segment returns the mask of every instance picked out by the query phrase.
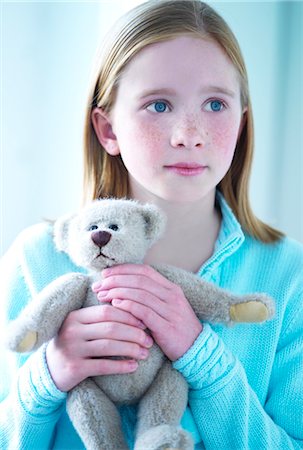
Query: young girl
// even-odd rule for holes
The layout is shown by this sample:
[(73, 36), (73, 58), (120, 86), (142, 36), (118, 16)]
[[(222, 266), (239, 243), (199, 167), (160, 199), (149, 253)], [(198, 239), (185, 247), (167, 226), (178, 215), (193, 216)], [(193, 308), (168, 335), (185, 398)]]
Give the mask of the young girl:
[[(138, 360), (146, 358), (153, 341), (146, 333), (146, 328), (189, 385), (189, 402), (180, 425), (192, 434), (196, 449), (295, 449), (303, 447), (303, 313), (303, 247), (258, 220), (251, 210), (248, 198), (248, 186), (253, 150), (253, 126), (246, 71), (237, 41), (224, 21), (212, 8), (198, 0), (162, 0), (146, 2), (128, 13), (115, 27), (100, 55), (87, 110), (84, 177), (85, 201), (105, 196), (128, 197), (158, 205), (167, 214), (168, 222), (164, 238), (152, 248), (143, 265), (122, 265), (105, 271), (102, 286), (95, 286), (96, 296), (109, 301), (108, 308), (92, 307), (70, 313), (56, 337), (34, 354), (23, 356), (3, 354), (0, 441), (0, 449), (82, 449), (83, 445), (68, 418), (65, 408), (67, 392), (88, 376), (136, 371)], [(67, 257), (54, 249), (51, 226), (42, 224), (32, 227), (21, 234), (2, 261), (1, 274), (2, 316), (12, 320), (32, 297), (52, 280), (66, 272), (79, 271)], [(262, 325), (211, 326), (198, 320), (180, 289), (154, 271), (149, 264), (159, 262), (172, 264), (196, 273), (205, 279), (236, 293), (265, 292), (276, 301), (276, 318)], [(136, 407), (124, 407), (120, 410), (124, 430), (131, 448), (133, 444), (136, 422)], [(124, 360), (107, 359), (111, 356), (126, 356)]]

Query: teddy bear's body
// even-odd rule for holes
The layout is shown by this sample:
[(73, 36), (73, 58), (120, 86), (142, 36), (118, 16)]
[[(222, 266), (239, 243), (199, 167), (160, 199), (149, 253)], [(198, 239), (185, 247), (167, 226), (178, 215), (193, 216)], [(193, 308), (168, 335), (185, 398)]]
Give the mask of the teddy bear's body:
[[(130, 262), (135, 263), (142, 263), (147, 250), (160, 235), (164, 226), (164, 218), (156, 208), (150, 205), (140, 205), (132, 200), (97, 200), (77, 214), (60, 220), (55, 225), (55, 240), (58, 250), (66, 251), (74, 262), (89, 269), (88, 274), (73, 273), (67, 274), (57, 279), (43, 289), (24, 310), (18, 318), (10, 324), (7, 335), (7, 344), (10, 349), (16, 351), (33, 351), (55, 336), (68, 313), (79, 308), (101, 304), (91, 289), (92, 283), (100, 279), (102, 269), (109, 266)], [(170, 447), (185, 449), (193, 449), (193, 443), (188, 433), (178, 427), (187, 403), (187, 384), (184, 379), (172, 366), (155, 342), (150, 351), (148, 359), (139, 361), (138, 369), (132, 374), (111, 375), (88, 378), (69, 392), (67, 402), (67, 411), (87, 450), (123, 450), (127, 448), (122, 430), (117, 405), (138, 403), (138, 416), (135, 450), (158, 450)], [(234, 322), (261, 322), (272, 316), (274, 308), (272, 300), (261, 294), (238, 297), (220, 289), (193, 274), (172, 266), (158, 266), (154, 268), (171, 281), (179, 285), (199, 318), (206, 321), (230, 324)]]

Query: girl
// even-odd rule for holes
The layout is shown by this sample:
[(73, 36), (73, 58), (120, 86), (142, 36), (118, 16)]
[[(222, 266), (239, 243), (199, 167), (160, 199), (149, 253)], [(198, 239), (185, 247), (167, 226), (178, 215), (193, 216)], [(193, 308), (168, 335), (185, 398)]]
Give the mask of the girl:
[[(253, 126), (246, 71), (237, 42), (228, 26), (212, 8), (198, 0), (149, 1), (132, 10), (117, 24), (100, 55), (87, 108), (84, 179), (85, 201), (104, 196), (127, 197), (156, 204), (165, 211), (168, 221), (165, 237), (148, 254), (144, 265), (123, 265), (104, 271), (105, 282), (94, 287), (97, 296), (109, 302), (108, 308), (93, 307), (69, 313), (57, 337), (28, 358), (9, 355), (3, 364), (0, 445), (4, 449), (82, 449), (83, 445), (68, 419), (65, 409), (66, 393), (87, 376), (133, 372), (137, 367), (137, 360), (146, 358), (153, 341), (146, 335), (145, 326), (151, 330), (152, 336), (189, 384), (189, 403), (181, 422), (182, 426), (192, 433), (196, 449), (295, 449), (303, 447), (303, 315), (299, 313), (303, 305), (303, 248), (256, 218), (249, 205), (248, 186), (253, 150)], [(240, 294), (256, 291), (265, 292), (276, 300), (276, 318), (263, 325), (240, 325), (230, 328), (200, 323), (180, 289), (154, 271), (149, 264), (159, 262), (173, 264), (196, 273), (207, 280)], [(6, 319), (13, 319), (30, 299), (53, 279), (67, 272), (80, 270), (65, 255), (55, 252), (50, 225), (38, 225), (22, 233), (2, 261), (1, 275), (2, 305)], [(122, 407), (121, 417), (129, 445), (133, 445), (136, 419), (136, 407)], [(116, 355), (128, 357), (123, 360), (106, 359)]]

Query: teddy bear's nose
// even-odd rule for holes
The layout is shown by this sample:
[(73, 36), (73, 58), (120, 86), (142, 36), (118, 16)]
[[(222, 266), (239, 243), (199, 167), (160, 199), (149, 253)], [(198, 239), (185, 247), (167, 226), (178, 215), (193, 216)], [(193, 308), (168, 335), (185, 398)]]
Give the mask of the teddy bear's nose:
[(100, 248), (104, 246), (109, 242), (111, 238), (111, 234), (109, 232), (105, 231), (96, 231), (91, 234), (91, 238), (94, 243)]

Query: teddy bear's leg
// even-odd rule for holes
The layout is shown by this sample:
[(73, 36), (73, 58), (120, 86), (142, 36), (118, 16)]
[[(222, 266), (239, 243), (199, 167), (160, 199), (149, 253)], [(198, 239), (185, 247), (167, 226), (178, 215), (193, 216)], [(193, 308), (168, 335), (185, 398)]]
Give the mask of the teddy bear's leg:
[(199, 318), (214, 323), (221, 323), (230, 324), (236, 322), (262, 322), (271, 318), (274, 313), (274, 301), (269, 297), (263, 294), (256, 293), (247, 295), (237, 296), (210, 283), (189, 272), (170, 266), (161, 266), (156, 269), (171, 281), (179, 285)]
[(180, 428), (180, 422), (188, 401), (188, 387), (186, 382), (181, 374), (173, 369), (170, 362), (166, 361), (160, 370), (156, 378), (151, 386), (139, 403), (135, 450), (159, 450), (171, 448), (183, 450), (189, 450), (193, 449), (193, 442), (191, 436), (184, 430)]
[(74, 426), (85, 446), (86, 450), (124, 450), (128, 449), (122, 431), (120, 415), (115, 405), (96, 384), (92, 379), (88, 378), (72, 389), (68, 395), (67, 402), (67, 412)]
[(43, 343), (51, 339), (58, 331), (67, 314), (71, 311), (80, 308), (85, 298), (88, 287), (88, 277), (79, 273), (70, 273), (60, 277), (48, 285), (39, 293), (30, 302), (16, 319), (9, 323), (5, 336), (5, 344), (10, 350), (20, 352), (28, 352), (36, 349)]

